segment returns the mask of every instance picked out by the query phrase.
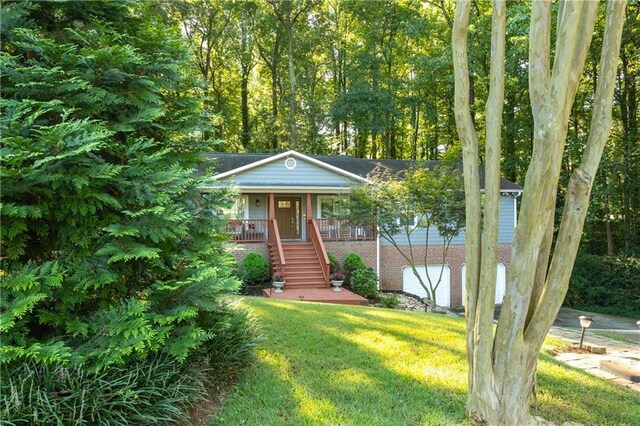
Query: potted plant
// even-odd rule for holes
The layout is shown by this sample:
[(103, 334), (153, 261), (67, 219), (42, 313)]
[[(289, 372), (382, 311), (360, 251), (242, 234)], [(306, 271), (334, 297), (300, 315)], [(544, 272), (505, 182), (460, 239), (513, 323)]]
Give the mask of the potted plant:
[(340, 292), (344, 281), (344, 274), (341, 272), (334, 272), (330, 277), (331, 282), (333, 286), (333, 291), (338, 292)]
[(275, 288), (274, 292), (277, 293), (281, 293), (283, 292), (282, 288), (284, 287), (285, 283), (285, 276), (283, 273), (277, 272), (273, 275), (272, 282), (272, 284)]

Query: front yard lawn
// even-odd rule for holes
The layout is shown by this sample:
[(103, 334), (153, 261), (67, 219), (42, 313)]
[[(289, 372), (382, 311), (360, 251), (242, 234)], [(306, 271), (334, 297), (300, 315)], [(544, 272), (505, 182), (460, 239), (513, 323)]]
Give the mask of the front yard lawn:
[[(464, 410), (467, 378), (464, 333), (464, 320), (441, 315), (372, 308), (296, 302), (284, 302), (261, 298), (247, 297), (243, 303), (254, 312), (262, 326), (266, 339), (260, 344), (256, 363), (244, 372), (234, 390), (224, 399), (212, 425), (421, 425), (466, 423)], [(541, 354), (538, 375), (538, 393), (539, 415), (558, 424), (568, 420), (588, 424), (640, 425), (640, 394), (616, 386), (577, 370), (568, 368), (548, 355)], [(561, 345), (557, 340), (549, 345)]]

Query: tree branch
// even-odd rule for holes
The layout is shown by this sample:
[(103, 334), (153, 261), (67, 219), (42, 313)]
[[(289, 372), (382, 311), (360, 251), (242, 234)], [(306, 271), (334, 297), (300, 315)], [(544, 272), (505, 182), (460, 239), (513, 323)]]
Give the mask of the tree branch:
[(476, 333), (488, 334), (478, 341), (478, 358), (488, 365), (491, 365), (492, 335), (492, 325), (495, 302), (495, 289), (499, 223), (500, 201), (500, 189), (501, 131), (504, 100), (505, 37), (506, 31), (506, 5), (505, 0), (494, 0), (492, 14), (491, 58), (490, 73), (490, 88), (486, 106), (485, 179), (485, 195), (484, 218), (481, 241), (482, 247), (482, 253), (480, 275), (480, 282), (484, 284), (482, 294), (479, 291), (476, 321)]
[(576, 168), (571, 176), (563, 216), (553, 257), (540, 302), (525, 333), (525, 339), (533, 344), (531, 350), (537, 352), (563, 301), (567, 291), (570, 275), (577, 251), (586, 216), (593, 179), (597, 171), (604, 147), (611, 131), (613, 94), (615, 84), (618, 54), (620, 50), (626, 0), (609, 0), (607, 8), (605, 28), (600, 63), (600, 77), (595, 95), (594, 106), (587, 143), (580, 167)]
[(532, 2), (531, 20), (529, 38), (529, 90), (534, 121), (538, 121), (540, 112), (547, 97), (547, 91), (549, 86), (550, 70), (550, 44), (551, 32), (550, 28), (551, 16), (551, 0), (541, 0)]
[(452, 47), (455, 85), (455, 114), (457, 131), (462, 146), (466, 210), (466, 239), (465, 250), (466, 272), (466, 295), (467, 353), (469, 368), (468, 378), (470, 391), (474, 390), (475, 382), (474, 377), (475, 363), (473, 353), (474, 343), (476, 339), (474, 327), (476, 320), (476, 309), (479, 286), (480, 257), (481, 209), (478, 160), (478, 145), (477, 136), (470, 113), (469, 96), (469, 77), (467, 43), (469, 18), (471, 9), (471, 0), (459, 0), (456, 5), (452, 35)]

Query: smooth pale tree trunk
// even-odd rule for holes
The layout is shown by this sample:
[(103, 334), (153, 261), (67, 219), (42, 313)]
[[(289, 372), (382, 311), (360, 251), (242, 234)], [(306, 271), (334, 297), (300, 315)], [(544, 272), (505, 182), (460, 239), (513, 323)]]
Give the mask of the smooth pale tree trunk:
[(494, 425), (522, 425), (535, 423), (530, 414), (529, 403), (535, 381), (537, 358), (545, 337), (564, 299), (586, 215), (591, 188), (610, 129), (613, 92), (626, 0), (608, 0), (598, 86), (595, 93), (591, 124), (581, 164), (574, 170), (569, 182), (564, 210), (553, 255), (551, 251), (558, 184), (570, 113), (593, 33), (598, 1), (561, 1), (559, 5), (554, 62), (551, 66), (551, 1), (532, 2), (529, 55), (529, 89), (534, 122), (534, 145), (523, 194), (518, 224), (516, 228), (504, 302), (495, 332), (492, 327), (497, 260), (500, 163), (500, 145), (504, 96), (505, 31), (506, 5), (504, 0), (493, 0), (490, 88), (486, 105), (485, 184), (484, 203), (480, 193), (478, 161), (479, 156), (478, 139), (470, 111), (467, 39), (471, 0), (458, 0), (452, 37), (455, 85), (455, 116), (458, 133), (462, 146), (466, 204), (466, 299), (467, 344), (469, 390), (467, 408), (469, 417), (477, 422)]

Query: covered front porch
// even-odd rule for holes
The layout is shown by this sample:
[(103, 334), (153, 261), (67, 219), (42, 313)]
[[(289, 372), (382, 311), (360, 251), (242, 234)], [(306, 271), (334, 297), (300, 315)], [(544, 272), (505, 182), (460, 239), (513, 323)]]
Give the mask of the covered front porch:
[[(375, 227), (336, 219), (336, 210), (343, 197), (348, 194), (353, 186), (368, 181), (365, 177), (315, 158), (291, 151), (278, 154), (216, 154), (221, 165), (219, 174), (215, 176), (216, 184), (211, 188), (226, 187), (238, 188), (240, 194), (233, 209), (222, 212), (229, 221), (228, 234), (231, 240), (261, 253), (268, 259), (272, 272), (285, 275), (284, 297), (297, 299), (313, 297), (328, 300), (343, 299), (348, 293), (338, 296), (338, 291), (321, 298), (322, 290), (330, 291), (330, 265), (325, 244), (348, 244), (357, 242), (371, 250), (364, 242), (371, 243), (376, 241)], [(312, 291), (303, 295), (302, 290)], [(367, 171), (371, 168), (367, 162)]]
[[(312, 227), (317, 226), (319, 234), (323, 241), (372, 241), (376, 240), (375, 227), (371, 225), (352, 224), (347, 220), (339, 220), (328, 216), (333, 216), (333, 203), (340, 198), (337, 194), (324, 194), (307, 193), (303, 194), (271, 192), (267, 194), (261, 193), (242, 194), (235, 218), (230, 220), (228, 232), (234, 242), (270, 242), (270, 228), (276, 223), (280, 239), (284, 242), (295, 241), (311, 241)], [(245, 218), (236, 218), (240, 216)]]
[(325, 243), (351, 241), (356, 242), (375, 241), (375, 226), (352, 225), (346, 220), (338, 220), (327, 216), (333, 215), (333, 201), (340, 199), (336, 194), (326, 194), (283, 192), (247, 193), (240, 196), (236, 213), (242, 214), (246, 219), (230, 219), (228, 232), (234, 242), (241, 243), (265, 243), (267, 256), (272, 272), (283, 274), (286, 282), (283, 293), (263, 292), (269, 297), (291, 300), (302, 300), (333, 303), (362, 304), (367, 300), (348, 291), (335, 292), (330, 289), (330, 264)]

